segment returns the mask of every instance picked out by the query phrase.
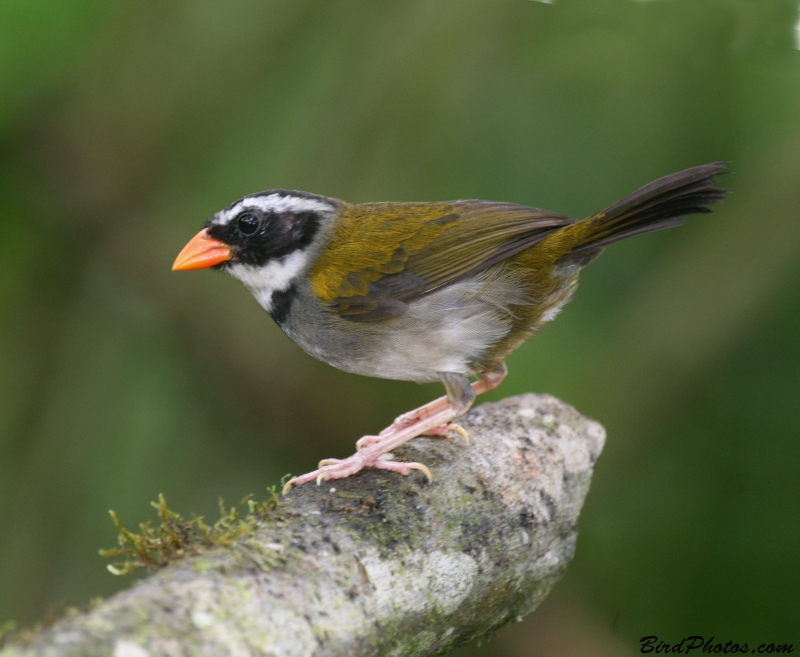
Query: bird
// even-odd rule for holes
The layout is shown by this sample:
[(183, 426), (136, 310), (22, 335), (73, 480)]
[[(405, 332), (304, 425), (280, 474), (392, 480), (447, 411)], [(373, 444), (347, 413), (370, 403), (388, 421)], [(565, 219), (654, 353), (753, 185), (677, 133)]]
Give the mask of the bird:
[(352, 457), (321, 460), (318, 469), (287, 481), (283, 492), (301, 484), (349, 477), (368, 467), (407, 475), (416, 469), (432, 480), (430, 469), (422, 463), (396, 461), (391, 450), (420, 435), (445, 436), (452, 430), (468, 439), (468, 433), (453, 421), (467, 413), (477, 395), (497, 388), (507, 374), (505, 358), (556, 316), (574, 294), (580, 271), (613, 243), (638, 235), (679, 225), (687, 215), (711, 212), (709, 205), (722, 200), (728, 191), (714, 186), (726, 163), (712, 162), (658, 178), (588, 218), (576, 221), (558, 213), (511, 203), (480, 200), (433, 202), (378, 202), (351, 204), (331, 197), (281, 188), (247, 195), (212, 215), (179, 253), (172, 270), (220, 269), (240, 280), (283, 331), (308, 354), (339, 369), (361, 375), (422, 383), (441, 381), (447, 394), (401, 416), (379, 434), (361, 437)]

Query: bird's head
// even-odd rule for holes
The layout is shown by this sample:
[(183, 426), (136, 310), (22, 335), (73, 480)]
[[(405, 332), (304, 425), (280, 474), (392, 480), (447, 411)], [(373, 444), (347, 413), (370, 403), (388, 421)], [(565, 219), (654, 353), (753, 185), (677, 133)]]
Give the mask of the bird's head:
[(269, 312), (273, 293), (288, 289), (297, 277), (303, 274), (314, 261), (329, 226), (343, 203), (334, 199), (302, 192), (278, 189), (262, 192), (244, 197), (215, 214), (205, 222), (202, 229), (180, 252), (173, 265), (173, 271), (213, 268), (225, 270), (245, 284)]

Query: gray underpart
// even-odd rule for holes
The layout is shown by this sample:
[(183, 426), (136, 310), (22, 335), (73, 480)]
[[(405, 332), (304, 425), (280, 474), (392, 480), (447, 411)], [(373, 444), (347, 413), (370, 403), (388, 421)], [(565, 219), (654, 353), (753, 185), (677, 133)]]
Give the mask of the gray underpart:
[(605, 435), (601, 426), (549, 395), (525, 395), (478, 407), (460, 421), (471, 437), (471, 444), (439, 438), (418, 438), (395, 450), (398, 460), (425, 462), (433, 472), (432, 484), (418, 471), (406, 477), (370, 469), (351, 478), (295, 488), (275, 509), (234, 541), (173, 562), (165, 568), (85, 612), (73, 614), (17, 643), (12, 640), (0, 649), (0, 657), (108, 657), (223, 657), (235, 655), (269, 655), (273, 657), (415, 657), (439, 655), (523, 618), (544, 599), (565, 570), (575, 551), (579, 515)]
[[(482, 374), (473, 365), (510, 332), (513, 324), (511, 306), (538, 303), (530, 298), (522, 287), (519, 275), (501, 264), (490, 268), (473, 277), (450, 285), (409, 303), (407, 311), (396, 317), (376, 321), (354, 322), (337, 316), (322, 305), (311, 293), (304, 278), (299, 280), (291, 312), (281, 327), (287, 335), (309, 354), (341, 370), (368, 376), (425, 383), (438, 381), (440, 371), (470, 376)], [(567, 301), (571, 293), (571, 286), (560, 298), (554, 300), (559, 306)], [(541, 320), (545, 322), (556, 315), (554, 311)], [(578, 272), (572, 267), (568, 275), (575, 276)]]

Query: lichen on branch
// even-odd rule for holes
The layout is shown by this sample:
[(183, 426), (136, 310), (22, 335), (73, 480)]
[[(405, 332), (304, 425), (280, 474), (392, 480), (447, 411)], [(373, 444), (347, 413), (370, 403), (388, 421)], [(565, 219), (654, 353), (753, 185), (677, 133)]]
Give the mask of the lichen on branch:
[(562, 575), (575, 550), (578, 515), (604, 441), (603, 428), (551, 396), (526, 395), (479, 407), (460, 422), (471, 435), (470, 444), (445, 438), (418, 438), (396, 451), (395, 458), (425, 462), (434, 473), (432, 483), (417, 472), (405, 477), (372, 469), (345, 480), (300, 486), (279, 502), (254, 503), (248, 500), (235, 509), (223, 509), (220, 521), (211, 526), (196, 518), (186, 520), (168, 510), (162, 498), (157, 505), (162, 523), (159, 527), (142, 526), (137, 534), (119, 526), (123, 541), (114, 556), (120, 556), (119, 571), (141, 564), (155, 570), (152, 575), (87, 612), (73, 616), (0, 650), (0, 657), (44, 655), (128, 655), (137, 657), (246, 654), (291, 657), (437, 655), (494, 631), (532, 611)]

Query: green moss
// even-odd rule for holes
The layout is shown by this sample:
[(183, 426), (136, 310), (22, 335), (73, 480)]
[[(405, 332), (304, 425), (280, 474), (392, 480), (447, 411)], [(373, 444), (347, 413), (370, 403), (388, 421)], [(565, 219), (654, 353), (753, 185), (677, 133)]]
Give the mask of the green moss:
[(44, 624), (40, 622), (31, 627), (19, 627), (16, 621), (10, 620), (0, 625), (0, 650), (9, 646), (20, 646), (30, 642), (44, 627)]
[(30, 643), (42, 630), (52, 624), (54, 619), (47, 623), (39, 622), (29, 627), (19, 627), (16, 621), (10, 620), (0, 625), (0, 649), (10, 646), (23, 646)]
[(149, 520), (140, 524), (138, 533), (125, 528), (113, 510), (109, 513), (119, 533), (119, 547), (99, 550), (101, 557), (122, 558), (106, 566), (113, 575), (125, 575), (141, 568), (154, 571), (177, 559), (219, 546), (229, 547), (238, 539), (252, 533), (260, 522), (278, 517), (281, 501), (277, 486), (268, 488), (269, 498), (261, 502), (255, 501), (250, 494), (234, 507), (226, 508), (222, 499), (220, 499), (220, 518), (212, 524), (207, 524), (201, 516), (194, 515), (188, 520), (169, 508), (163, 495), (159, 495), (158, 501), (150, 503), (158, 511), (159, 523), (154, 527)]
[(0, 648), (5, 644), (7, 639), (10, 639), (12, 635), (18, 628), (17, 622), (13, 620), (9, 620), (0, 625)]

